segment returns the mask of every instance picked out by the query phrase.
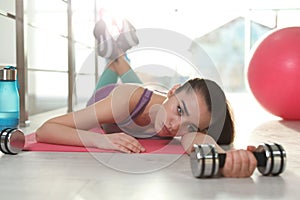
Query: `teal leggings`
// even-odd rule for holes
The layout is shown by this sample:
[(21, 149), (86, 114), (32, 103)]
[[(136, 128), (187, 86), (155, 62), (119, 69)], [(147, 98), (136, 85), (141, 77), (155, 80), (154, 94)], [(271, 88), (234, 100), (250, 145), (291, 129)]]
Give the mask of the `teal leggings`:
[[(118, 74), (110, 69), (108, 66), (103, 72), (97, 83), (95, 90), (95, 91), (109, 84), (117, 83), (118, 79)], [(136, 74), (131, 68), (130, 70), (123, 74), (120, 78), (123, 83), (137, 83), (141, 84), (142, 82)]]

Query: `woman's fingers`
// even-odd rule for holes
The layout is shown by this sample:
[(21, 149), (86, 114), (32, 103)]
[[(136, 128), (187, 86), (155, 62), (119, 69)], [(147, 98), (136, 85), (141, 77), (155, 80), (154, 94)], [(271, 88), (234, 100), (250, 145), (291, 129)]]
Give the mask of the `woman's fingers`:
[(168, 92), (167, 95), (169, 97), (173, 95), (175, 93), (176, 89), (178, 89), (181, 85), (182, 84), (178, 84), (174, 85)]
[(256, 148), (255, 146), (247, 146), (247, 150), (253, 152), (257, 149)]
[(252, 152), (256, 149), (256, 146), (254, 150), (249, 152), (248, 150), (250, 162), (249, 167), (251, 168), (249, 168), (252, 175), (253, 173), (257, 167), (257, 160)]
[(227, 154), (226, 152), (226, 158), (224, 167), (221, 170), (221, 171), (224, 177), (231, 177), (232, 175), (231, 171), (233, 167), (233, 157), (232, 153), (228, 152)]
[(233, 150), (226, 153), (226, 159), (224, 167), (222, 170), (222, 174), (226, 177), (233, 177), (240, 178), (247, 177), (251, 176), (256, 168), (257, 163), (256, 159), (251, 151), (245, 150)]
[(238, 150), (241, 162), (240, 172), (242, 173), (241, 176), (242, 177), (247, 177), (251, 176), (254, 170), (252, 169), (251, 162), (251, 155), (254, 155), (251, 152), (243, 150)]
[(129, 153), (134, 152), (132, 153), (137, 153), (144, 152), (145, 150), (145, 149), (138, 141), (138, 140), (124, 133), (118, 133), (116, 134), (111, 134), (107, 135), (111, 141), (116, 147), (119, 150), (123, 152)]
[(133, 138), (133, 137), (126, 134), (122, 134), (123, 138), (123, 140), (120, 140), (120, 142), (123, 146), (131, 151), (131, 152), (138, 153), (145, 151), (145, 148), (139, 143), (137, 139)]

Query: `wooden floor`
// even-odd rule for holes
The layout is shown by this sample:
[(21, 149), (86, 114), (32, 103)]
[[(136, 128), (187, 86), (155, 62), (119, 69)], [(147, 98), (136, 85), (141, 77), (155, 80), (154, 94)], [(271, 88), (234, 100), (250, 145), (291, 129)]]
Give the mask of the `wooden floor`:
[[(252, 178), (238, 179), (221, 178), (205, 179), (197, 179), (192, 176), (188, 155), (147, 155), (112, 153), (80, 153), (22, 152), (17, 155), (0, 155), (0, 199), (11, 200), (28, 199), (32, 200), (51, 199), (75, 200), (112, 199), (161, 200), (210, 199), (299, 199), (300, 193), (299, 187), (300, 183), (300, 121), (284, 121), (265, 112), (249, 94), (227, 94), (235, 112), (237, 134), (235, 148), (244, 148), (249, 144), (257, 146), (260, 142), (278, 142), (284, 147), (287, 153), (287, 164), (285, 172), (279, 177), (264, 177), (256, 170)], [(64, 109), (31, 117), (31, 126), (23, 129), (27, 135), (35, 130), (45, 119), (65, 111)]]

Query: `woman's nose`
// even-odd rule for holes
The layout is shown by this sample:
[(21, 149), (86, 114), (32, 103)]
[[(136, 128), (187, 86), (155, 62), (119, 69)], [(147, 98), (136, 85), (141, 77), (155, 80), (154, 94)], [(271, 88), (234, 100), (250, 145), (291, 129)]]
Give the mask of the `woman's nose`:
[(171, 129), (174, 130), (178, 130), (180, 126), (181, 122), (180, 118), (174, 118), (170, 123)]

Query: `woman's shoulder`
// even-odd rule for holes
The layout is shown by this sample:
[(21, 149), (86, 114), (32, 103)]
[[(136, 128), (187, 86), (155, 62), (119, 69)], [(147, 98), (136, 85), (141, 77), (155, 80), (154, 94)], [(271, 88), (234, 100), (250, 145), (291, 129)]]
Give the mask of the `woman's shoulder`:
[(158, 93), (154, 90), (154, 91), (149, 88), (142, 86), (144, 85), (125, 83), (127, 84), (121, 84), (114, 88), (113, 92), (111, 93), (112, 97), (122, 104), (126, 103), (128, 106), (128, 102), (129, 104), (131, 109), (130, 110), (134, 108), (140, 101), (143, 97), (150, 100), (150, 104), (155, 104), (160, 103), (165, 100), (166, 96), (164, 95), (166, 94)]
[(121, 83), (117, 84), (113, 84), (116, 86), (115, 89), (117, 88), (128, 89), (135, 89), (139, 88), (144, 89), (146, 88), (141, 84), (135, 83)]
[(141, 85), (136, 84), (124, 83), (123, 84), (119, 84), (115, 87), (111, 93), (112, 95), (116, 95), (116, 94), (121, 96), (128, 97), (141, 96), (143, 92), (146, 88)]
[(127, 84), (118, 84), (113, 90), (110, 94), (110, 98), (117, 104), (119, 104), (119, 106), (128, 106), (129, 104), (130, 110), (135, 107), (135, 106), (143, 95), (144, 91), (147, 90), (146, 88), (141, 85), (133, 84), (125, 83)]

